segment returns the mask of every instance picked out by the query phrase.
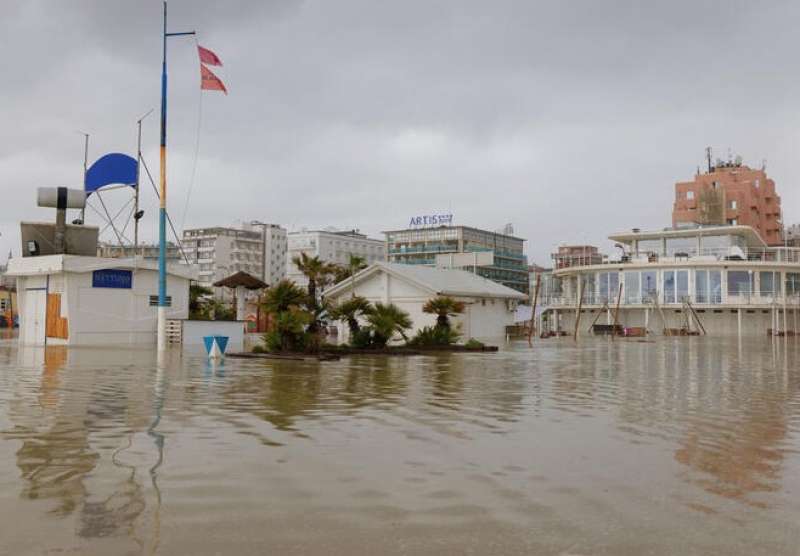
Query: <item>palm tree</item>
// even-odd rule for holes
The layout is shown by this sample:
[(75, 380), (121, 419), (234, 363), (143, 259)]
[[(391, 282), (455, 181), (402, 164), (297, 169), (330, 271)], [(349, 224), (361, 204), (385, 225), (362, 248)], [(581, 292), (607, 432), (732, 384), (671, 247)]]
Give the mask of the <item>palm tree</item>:
[(450, 325), (449, 317), (453, 317), (463, 313), (465, 309), (465, 303), (446, 296), (439, 296), (429, 300), (424, 304), (422, 309), (425, 313), (437, 315), (437, 319), (436, 326), (449, 329)]
[(368, 300), (362, 297), (355, 296), (330, 309), (330, 317), (347, 323), (350, 333), (351, 338), (355, 337), (360, 329), (358, 318), (367, 316), (373, 312), (374, 308)]
[(263, 307), (268, 313), (275, 314), (287, 311), (292, 307), (298, 307), (305, 304), (307, 296), (304, 291), (291, 281), (284, 279), (279, 282), (267, 290), (264, 296)]
[(408, 341), (405, 331), (411, 328), (413, 324), (408, 313), (399, 308), (393, 304), (388, 304), (376, 303), (372, 312), (367, 315), (367, 320), (372, 328), (373, 332), (373, 340), (375, 344), (382, 347), (386, 345), (392, 338), (395, 333), (399, 333), (404, 340)]
[(298, 270), (304, 274), (308, 280), (308, 287), (309, 303), (315, 303), (317, 299), (317, 287), (321, 288), (329, 283), (333, 270), (333, 266), (323, 261), (317, 256), (310, 257), (305, 252), (301, 252), (300, 256), (296, 256), (292, 258), (292, 262), (297, 266)]

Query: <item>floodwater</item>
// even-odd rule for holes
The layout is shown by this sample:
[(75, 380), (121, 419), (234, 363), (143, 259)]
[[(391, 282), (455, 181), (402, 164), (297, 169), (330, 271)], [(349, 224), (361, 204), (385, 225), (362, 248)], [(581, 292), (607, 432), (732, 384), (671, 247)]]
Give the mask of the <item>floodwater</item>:
[(329, 363), (229, 359), (212, 366), (198, 353), (171, 353), (159, 365), (153, 351), (81, 349), (20, 350), (13, 340), (0, 340), (0, 554), (360, 554), (745, 555), (800, 555), (800, 339), (752, 339), (660, 338), (653, 342), (586, 338), (577, 345), (569, 339), (514, 343), (495, 354), (455, 354), (403, 358), (355, 357)]

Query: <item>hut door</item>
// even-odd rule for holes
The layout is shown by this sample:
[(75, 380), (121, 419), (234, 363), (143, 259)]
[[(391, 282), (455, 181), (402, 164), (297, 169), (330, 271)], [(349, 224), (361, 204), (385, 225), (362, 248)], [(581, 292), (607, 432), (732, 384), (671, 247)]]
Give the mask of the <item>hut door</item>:
[(46, 322), (45, 313), (47, 297), (46, 290), (42, 289), (32, 289), (24, 292), (25, 296), (25, 304), (22, 323), (24, 338), (24, 344), (29, 345), (43, 345), (45, 342), (45, 326)]

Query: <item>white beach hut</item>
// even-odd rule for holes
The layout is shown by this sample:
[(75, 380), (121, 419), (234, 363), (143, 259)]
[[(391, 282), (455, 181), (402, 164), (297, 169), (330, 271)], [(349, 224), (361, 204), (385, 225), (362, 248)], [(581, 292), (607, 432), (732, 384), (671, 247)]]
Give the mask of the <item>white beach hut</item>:
[[(99, 345), (156, 344), (156, 310), (151, 301), (158, 291), (158, 270), (156, 261), (137, 259), (114, 259), (69, 255), (49, 255), (10, 259), (7, 275), (16, 277), (19, 303), (20, 326), (19, 339), (21, 345)], [(180, 265), (168, 265), (167, 290), (172, 299), (167, 318), (184, 319), (188, 316), (189, 284), (194, 272), (192, 268)]]
[[(464, 270), (380, 262), (372, 265), (358, 273), (351, 279), (344, 280), (324, 293), (325, 298), (335, 304), (347, 299), (354, 293), (373, 303), (393, 303), (409, 314), (413, 322), (412, 333), (426, 326), (434, 326), (436, 317), (423, 312), (422, 307), (430, 299), (437, 296), (448, 296), (465, 303), (466, 308), (463, 314), (453, 319), (464, 339), (473, 338), (494, 339), (505, 337), (506, 327), (513, 324), (516, 306), (528, 298), (525, 294)], [(339, 323), (339, 337), (347, 341), (347, 327)]]

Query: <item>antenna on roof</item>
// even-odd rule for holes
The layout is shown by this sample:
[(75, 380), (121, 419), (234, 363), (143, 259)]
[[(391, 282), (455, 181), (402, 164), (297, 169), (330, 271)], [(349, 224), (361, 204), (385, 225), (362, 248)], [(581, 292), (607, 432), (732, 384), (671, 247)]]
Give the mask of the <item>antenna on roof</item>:
[(765, 158), (763, 159), (762, 160), (761, 169), (762, 171), (766, 171), (767, 165), (767, 159)]
[(705, 150), (706, 150), (706, 155), (708, 167), (708, 173), (712, 172), (712, 148), (711, 146), (707, 146)]

